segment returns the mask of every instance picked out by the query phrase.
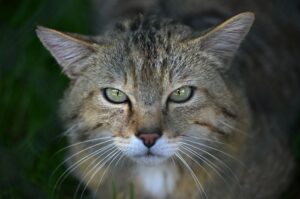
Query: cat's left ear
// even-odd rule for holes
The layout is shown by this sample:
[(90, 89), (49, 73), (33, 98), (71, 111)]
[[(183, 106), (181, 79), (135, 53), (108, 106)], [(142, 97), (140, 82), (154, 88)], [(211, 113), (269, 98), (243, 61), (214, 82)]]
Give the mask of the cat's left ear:
[(36, 30), (38, 36), (41, 41), (45, 47), (49, 50), (52, 55), (56, 60), (61, 67), (62, 67), (63, 71), (69, 78), (74, 79), (79, 76), (84, 69), (88, 66), (88, 58), (98, 50), (98, 46), (95, 42), (90, 41), (88, 37), (78, 35), (69, 33), (66, 33), (51, 29), (39, 26)]
[(255, 17), (252, 12), (244, 12), (233, 17), (224, 22), (204, 35), (200, 36), (200, 37), (189, 40), (188, 43), (189, 46), (195, 46), (195, 48), (200, 50), (206, 52), (215, 57), (222, 62), (223, 67), (227, 67), (230, 63), (241, 43), (249, 31), (254, 21)]

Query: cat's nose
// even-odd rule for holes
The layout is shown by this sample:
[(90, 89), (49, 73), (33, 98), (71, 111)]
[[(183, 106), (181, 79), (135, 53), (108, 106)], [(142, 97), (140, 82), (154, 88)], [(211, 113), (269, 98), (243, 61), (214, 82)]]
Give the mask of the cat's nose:
[(138, 138), (141, 139), (146, 147), (151, 148), (155, 143), (157, 139), (161, 137), (162, 133), (160, 131), (146, 132), (140, 131), (137, 135)]
[(146, 133), (142, 134), (144, 133), (140, 134), (139, 133), (138, 138), (139, 138), (143, 141), (144, 145), (149, 148), (153, 146), (154, 145), (156, 141), (160, 136), (159, 134), (153, 133), (147, 134), (149, 133)]

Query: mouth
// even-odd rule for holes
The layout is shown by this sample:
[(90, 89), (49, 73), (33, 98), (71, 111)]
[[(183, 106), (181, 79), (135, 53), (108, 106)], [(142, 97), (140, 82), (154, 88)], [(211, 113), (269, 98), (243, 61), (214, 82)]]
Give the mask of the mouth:
[(154, 153), (149, 150), (149, 151), (145, 152), (147, 153), (137, 155), (132, 158), (139, 164), (146, 165), (146, 166), (150, 166), (157, 165), (163, 162), (166, 158), (164, 156), (157, 154)]
[(158, 154), (154, 154), (153, 152), (150, 151), (152, 150), (148, 150), (146, 153), (142, 154), (140, 154), (133, 157), (136, 158), (147, 158), (147, 157), (151, 158), (152, 157), (162, 158), (164, 157)]

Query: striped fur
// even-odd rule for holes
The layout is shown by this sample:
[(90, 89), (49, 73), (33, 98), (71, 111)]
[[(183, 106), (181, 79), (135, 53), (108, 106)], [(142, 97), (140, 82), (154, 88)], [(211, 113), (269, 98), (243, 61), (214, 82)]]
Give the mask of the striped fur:
[[(296, 59), (298, 41), (289, 44), (287, 36), (295, 34), (293, 28), (282, 30), (279, 18), (271, 18), (272, 8), (270, 3), (258, 1), (245, 1), (243, 5), (236, 0), (230, 2), (193, 0), (181, 1), (174, 0), (156, 1), (152, 0), (136, 1), (115, 1), (102, 0), (95, 2), (101, 5), (99, 18), (99, 36), (81, 36), (40, 27), (37, 31), (39, 38), (62, 67), (65, 74), (71, 78), (71, 83), (64, 96), (61, 107), (61, 116), (67, 130), (66, 135), (71, 143), (68, 163), (74, 174), (99, 198), (111, 198), (111, 184), (116, 184), (118, 198), (128, 195), (128, 185), (134, 183), (136, 198), (147, 199), (155, 198), (166, 199), (202, 198), (215, 199), (221, 198), (266, 199), (276, 199), (290, 181), (293, 168), (293, 161), (286, 144), (288, 128), (295, 122), (296, 109), (299, 105), (300, 93), (296, 92), (300, 84), (300, 71)], [(150, 150), (152, 156), (147, 156), (149, 151), (136, 136), (139, 129), (161, 130), (163, 135)], [(168, 95), (181, 86), (191, 86), (195, 89), (193, 95), (189, 101), (179, 104), (168, 101)], [(130, 102), (122, 104), (113, 104), (107, 101), (103, 95), (103, 89), (110, 87), (119, 89), (127, 94)], [(254, 11), (257, 19), (254, 26), (238, 51), (239, 46), (251, 27), (254, 18), (252, 13), (243, 13), (224, 21), (230, 16), (242, 10)]]

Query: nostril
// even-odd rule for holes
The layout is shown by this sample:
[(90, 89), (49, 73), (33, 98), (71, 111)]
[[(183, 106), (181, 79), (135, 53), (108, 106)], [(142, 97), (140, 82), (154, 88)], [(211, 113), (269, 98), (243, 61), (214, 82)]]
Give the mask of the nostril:
[(154, 133), (141, 133), (138, 135), (138, 139), (139, 137), (143, 142), (145, 146), (149, 148), (153, 146), (158, 138), (160, 137), (160, 134)]

